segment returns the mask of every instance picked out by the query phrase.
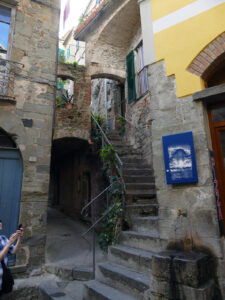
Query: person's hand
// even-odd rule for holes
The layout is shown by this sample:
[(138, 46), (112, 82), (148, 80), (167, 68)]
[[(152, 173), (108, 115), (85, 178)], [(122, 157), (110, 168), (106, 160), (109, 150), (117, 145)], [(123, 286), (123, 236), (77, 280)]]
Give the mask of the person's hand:
[(24, 237), (23, 236), (23, 228), (19, 228), (21, 229), (17, 230), (18, 236), (20, 238)]
[(12, 234), (9, 239), (9, 244), (12, 245), (18, 237), (18, 233), (17, 232), (13, 234)]

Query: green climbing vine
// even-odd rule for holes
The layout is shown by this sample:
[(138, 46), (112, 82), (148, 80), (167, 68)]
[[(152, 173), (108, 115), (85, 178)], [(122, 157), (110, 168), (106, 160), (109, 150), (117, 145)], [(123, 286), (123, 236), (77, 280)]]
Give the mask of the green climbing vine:
[(118, 235), (121, 230), (121, 224), (123, 212), (123, 206), (122, 197), (123, 191), (120, 183), (116, 181), (118, 177), (113, 176), (112, 179), (114, 183), (111, 187), (109, 194), (110, 204), (108, 208), (104, 211), (103, 215), (105, 215), (105, 217), (102, 222), (101, 226), (102, 228), (101, 232), (98, 237), (98, 241), (101, 249), (106, 252), (108, 251), (108, 247), (115, 244), (118, 238)]
[(116, 167), (116, 152), (115, 148), (111, 145), (107, 144), (106, 146), (102, 147), (102, 135), (101, 131), (97, 125), (95, 119), (107, 135), (107, 132), (104, 119), (98, 115), (94, 115), (94, 120), (92, 117), (91, 138), (92, 142), (94, 142), (95, 148), (99, 154), (103, 161), (103, 168), (107, 175), (109, 179), (111, 186), (109, 190), (109, 201), (108, 206), (103, 213), (104, 218), (101, 224), (101, 231), (98, 237), (98, 241), (100, 246), (103, 251), (107, 252), (109, 246), (114, 244), (117, 240), (121, 228), (123, 209), (123, 200), (124, 188), (120, 181), (118, 181), (118, 171)]
[(118, 126), (119, 134), (122, 135), (125, 133), (126, 129), (126, 120), (124, 118), (120, 117), (116, 120), (116, 122)]

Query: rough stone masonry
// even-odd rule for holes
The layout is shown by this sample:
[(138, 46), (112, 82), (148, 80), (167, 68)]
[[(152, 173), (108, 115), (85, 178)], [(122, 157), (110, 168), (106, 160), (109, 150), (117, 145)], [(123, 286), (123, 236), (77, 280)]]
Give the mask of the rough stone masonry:
[(44, 261), (45, 244), (49, 178), (52, 131), (53, 116), (55, 100), (55, 91), (59, 14), (59, 0), (20, 0), (16, 1), (12, 0), (4, 0), (2, 3), (10, 7), (12, 12), (11, 19), (11, 37), (9, 41), (9, 48), (8, 59), (22, 65), (16, 64), (13, 86), (12, 85), (14, 101), (5, 102), (1, 96), (0, 105), (0, 127), (9, 134), (15, 136), (15, 141), (21, 153), (23, 164), (23, 174), (22, 189), (20, 207), (20, 222), (23, 223), (25, 235), (21, 251), (17, 256), (16, 265), (24, 265), (29, 269), (39, 268)]

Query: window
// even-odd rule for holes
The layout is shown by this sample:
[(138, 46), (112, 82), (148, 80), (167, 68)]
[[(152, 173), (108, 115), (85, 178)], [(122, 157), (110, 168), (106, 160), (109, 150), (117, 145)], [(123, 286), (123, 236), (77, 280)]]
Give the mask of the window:
[(58, 51), (58, 58), (59, 62), (64, 63), (65, 63), (65, 50), (59, 48)]
[(80, 46), (79, 43), (79, 41), (76, 41), (76, 50), (78, 51)]
[(148, 91), (148, 78), (147, 69), (144, 65), (143, 50), (143, 46), (142, 41), (135, 50), (130, 52), (127, 57), (126, 59), (127, 71), (127, 75), (128, 97), (128, 103), (132, 103), (143, 95)]
[(147, 69), (144, 65), (143, 45), (142, 41), (135, 50), (135, 59), (136, 77), (136, 84), (137, 98), (138, 98), (145, 94), (148, 90), (148, 78)]
[(0, 54), (4, 54), (0, 56), (3, 56), (7, 54), (8, 47), (8, 43), (10, 31), (11, 12), (11, 9), (7, 7), (0, 5)]
[(70, 51), (71, 53), (70, 49), (71, 51), (70, 46), (70, 44), (67, 49), (67, 61), (70, 57)]

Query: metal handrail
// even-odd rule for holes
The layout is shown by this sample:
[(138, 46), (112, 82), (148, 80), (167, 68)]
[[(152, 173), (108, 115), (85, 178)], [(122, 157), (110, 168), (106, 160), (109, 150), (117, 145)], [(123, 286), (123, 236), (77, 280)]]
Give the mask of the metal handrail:
[(94, 198), (88, 203), (85, 205), (81, 211), (81, 216), (85, 210), (92, 204), (101, 196), (107, 191), (116, 183), (120, 180), (118, 179), (119, 180), (115, 181), (111, 184), (105, 189)]
[[(117, 165), (116, 167), (120, 176), (116, 175), (117, 179), (117, 180), (112, 182), (111, 184), (95, 197), (88, 203), (84, 206), (81, 212), (81, 214), (91, 205), (92, 205), (105, 193), (107, 193), (107, 209), (100, 218), (98, 218), (97, 222), (94, 218), (93, 211), (92, 214), (92, 224), (85, 233), (82, 234), (82, 238), (83, 237), (92, 230), (93, 232), (93, 278), (95, 278), (96, 261), (95, 248), (96, 244), (95, 237), (95, 233), (94, 229), (96, 225), (106, 217), (112, 210), (115, 206), (115, 203), (113, 206), (109, 207), (108, 194), (110, 188), (116, 183), (120, 183), (122, 188), (122, 194), (121, 192), (123, 204), (124, 207), (124, 198), (125, 186), (122, 175), (122, 168), (123, 164), (118, 154), (116, 152), (115, 154), (116, 158), (119, 165), (119, 168)], [(106, 135), (102, 128), (91, 112), (91, 114), (92, 118), (96, 124), (102, 135), (102, 148), (105, 144), (105, 143), (112, 146), (112, 145)]]
[(149, 137), (149, 133), (148, 135), (147, 133), (143, 131), (143, 129), (135, 125), (130, 121), (128, 120), (124, 117), (118, 113), (117, 114), (118, 116), (123, 119), (128, 123), (131, 125), (142, 134), (147, 137)]
[[(91, 116), (93, 120), (94, 120), (98, 127), (101, 133), (107, 144), (111, 145), (112, 147), (112, 145), (106, 135), (98, 122), (95, 118), (93, 114), (91, 112)], [(117, 151), (115, 155), (120, 165), (123, 166), (123, 164), (118, 154), (117, 155)]]
[(117, 204), (115, 204), (111, 207), (109, 208), (111, 209), (107, 209), (99, 219), (93, 224), (92, 225), (86, 232), (82, 234), (82, 238), (84, 236), (92, 230), (98, 223), (108, 215), (115, 206)]

